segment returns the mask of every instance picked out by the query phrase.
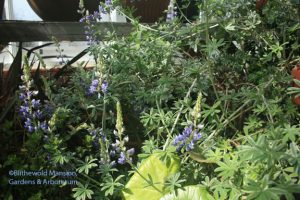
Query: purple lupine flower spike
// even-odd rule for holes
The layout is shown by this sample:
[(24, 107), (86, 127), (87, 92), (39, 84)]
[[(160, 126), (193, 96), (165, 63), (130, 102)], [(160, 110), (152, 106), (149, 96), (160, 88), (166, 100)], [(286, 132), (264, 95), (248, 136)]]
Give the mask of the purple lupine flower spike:
[(127, 149), (127, 154), (130, 156), (134, 155), (135, 151), (135, 150), (136, 149), (132, 148), (128, 150)]
[(174, 20), (177, 14), (176, 10), (175, 12), (176, 8), (174, 5), (174, 2), (171, 0), (169, 6), (168, 5), (168, 10), (166, 20), (166, 22), (170, 22)]
[(86, 36), (86, 40), (88, 41), (88, 45), (98, 44), (99, 42), (99, 40), (95, 34), (95, 26), (96, 22), (100, 20), (101, 19), (101, 15), (100, 12), (103, 13), (100, 9), (99, 11), (101, 12), (96, 11), (92, 14), (88, 15), (84, 17), (79, 20), (82, 23), (86, 23), (86, 25), (84, 27), (85, 31), (84, 32)]
[(196, 144), (198, 140), (200, 140), (202, 136), (200, 132), (199, 133), (197, 127), (195, 130), (194, 128), (191, 124), (190, 126), (185, 128), (181, 134), (177, 135), (174, 139), (173, 144), (176, 148), (176, 149), (179, 153), (185, 146), (185, 150), (188, 151), (190, 151), (194, 149), (195, 145)]
[(40, 100), (32, 99), (31, 103), (33, 108), (38, 108), (40, 105)]
[(120, 157), (119, 157), (117, 162), (122, 165), (126, 163), (126, 157), (124, 152), (121, 152), (120, 155)]
[(102, 92), (105, 93), (107, 92), (108, 85), (109, 84), (105, 81), (104, 80), (101, 86)]
[(105, 5), (107, 6), (111, 6), (112, 4), (111, 0), (105, 0)]
[(96, 79), (94, 80), (93, 80), (88, 90), (87, 94), (90, 96), (94, 94), (95, 93), (96, 93), (98, 87), (99, 81), (100, 80)]

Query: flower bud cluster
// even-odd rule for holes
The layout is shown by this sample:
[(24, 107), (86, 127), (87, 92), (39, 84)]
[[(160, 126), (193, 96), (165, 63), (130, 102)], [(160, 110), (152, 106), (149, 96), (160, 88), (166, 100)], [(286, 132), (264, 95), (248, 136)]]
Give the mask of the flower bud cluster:
[(109, 7), (113, 6), (112, 5), (112, 1), (110, 0), (105, 0), (105, 5)]
[(103, 132), (102, 128), (99, 128), (93, 129), (92, 128), (90, 129), (89, 130), (90, 135), (93, 137), (93, 144), (95, 148), (99, 149), (99, 145), (102, 141), (102, 144), (106, 144), (107, 140), (107, 139), (104, 133)]
[(102, 81), (101, 85), (100, 82), (98, 79), (94, 79), (89, 87), (87, 91), (87, 95), (90, 96), (91, 96), (96, 93), (98, 94), (98, 98), (102, 97), (101, 96), (100, 91), (100, 89), (103, 94), (107, 93), (108, 85), (107, 81)]
[(177, 15), (177, 10), (176, 12), (177, 7), (174, 6), (175, 2), (172, 0), (171, 0), (169, 4), (167, 13), (166, 22), (172, 22), (175, 18)]
[(173, 145), (177, 147), (176, 148), (177, 152), (186, 151), (190, 151), (194, 149), (196, 143), (201, 139), (202, 135), (200, 131), (203, 127), (203, 125), (202, 124), (198, 124), (198, 121), (201, 115), (201, 106), (202, 96), (201, 91), (198, 95), (196, 103), (192, 112), (191, 113), (191, 117), (193, 121), (194, 122), (189, 121), (188, 124), (190, 124), (189, 126), (184, 129), (182, 133), (176, 136), (173, 142)]
[(97, 31), (96, 30), (96, 22), (100, 21), (102, 18), (101, 14), (107, 14), (107, 10), (112, 10), (113, 8), (112, 1), (110, 0), (105, 0), (105, 1), (104, 5), (103, 2), (99, 7), (99, 11), (94, 11), (94, 13), (93, 14), (89, 14), (84, 8), (83, 1), (82, 3), (81, 1), (79, 5), (80, 9), (79, 13), (84, 14), (84, 11), (86, 11), (86, 15), (80, 19), (80, 22), (85, 23), (87, 24), (84, 26), (86, 39), (88, 41), (88, 45), (93, 46), (91, 45), (98, 44), (99, 42), (99, 40), (96, 35)]
[(190, 151), (194, 149), (194, 147), (198, 140), (200, 140), (202, 136), (200, 131), (199, 133), (199, 129), (201, 128), (197, 127), (195, 128), (192, 124), (184, 129), (182, 133), (176, 136), (173, 142), (173, 145), (177, 147), (176, 148), (177, 152), (181, 152), (183, 148), (186, 151)]
[(116, 138), (115, 143), (112, 143), (111, 147), (110, 156), (113, 157), (117, 157), (117, 163), (122, 165), (126, 163), (127, 162), (131, 163), (132, 161), (132, 155), (133, 155), (135, 151), (134, 148), (132, 148), (128, 150), (126, 149), (125, 144), (129, 141), (129, 137), (127, 136), (123, 136), (124, 129), (123, 126), (123, 122), (122, 111), (120, 102), (117, 102), (117, 115), (116, 130), (114, 130), (114, 134)]
[(60, 42), (57, 38), (53, 37), (52, 36), (52, 40), (53, 40), (56, 47), (55, 51), (56, 51), (58, 55), (57, 54), (57, 58), (56, 56), (57, 60), (59, 60), (59, 65), (64, 65), (68, 63), (70, 61), (67, 59), (67, 55), (64, 54), (64, 49), (61, 48), (61, 46)]
[(126, 146), (125, 148), (125, 144), (129, 141), (129, 137), (127, 136), (123, 137), (125, 138), (120, 137), (117, 131), (115, 129), (114, 134), (116, 137), (115, 143), (112, 143), (111, 145), (110, 156), (113, 158), (117, 158), (117, 163), (122, 165), (126, 163), (127, 162), (132, 162), (132, 156), (133, 156), (135, 152), (134, 148), (129, 149), (127, 150)]
[(97, 11), (96, 11), (92, 14), (88, 14), (80, 19), (80, 22), (87, 24), (84, 27), (85, 31), (84, 31), (86, 38), (87, 42), (88, 40), (88, 45), (92, 46), (94, 44), (98, 44), (99, 42), (99, 40), (96, 35), (96, 30), (95, 28), (96, 22), (100, 20), (101, 18), (101, 14)]

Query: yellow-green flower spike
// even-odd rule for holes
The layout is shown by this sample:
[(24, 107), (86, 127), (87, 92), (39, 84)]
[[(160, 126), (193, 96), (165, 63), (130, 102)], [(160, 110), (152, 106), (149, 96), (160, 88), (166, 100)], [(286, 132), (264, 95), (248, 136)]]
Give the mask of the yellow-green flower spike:
[(122, 111), (120, 102), (118, 100), (116, 108), (117, 110), (117, 115), (116, 128), (120, 137), (121, 133), (122, 135), (123, 129), (123, 122)]
[(200, 111), (201, 113), (201, 106), (202, 94), (203, 93), (199, 92), (196, 103), (194, 109), (193, 113), (194, 121), (196, 124), (197, 122), (197, 121), (200, 117), (201, 116)]
[(24, 82), (28, 83), (30, 80), (30, 69), (29, 62), (27, 56), (24, 56), (23, 60), (24, 62), (24, 66), (23, 70), (24, 76)]

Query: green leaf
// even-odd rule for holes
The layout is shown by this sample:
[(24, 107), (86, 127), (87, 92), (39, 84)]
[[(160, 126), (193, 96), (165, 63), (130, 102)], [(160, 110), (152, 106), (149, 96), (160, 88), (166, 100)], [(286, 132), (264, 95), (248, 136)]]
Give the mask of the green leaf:
[(296, 141), (296, 137), (297, 139), (300, 135), (300, 129), (296, 126), (294, 126), (286, 125), (284, 130), (283, 131), (283, 141), (286, 142), (290, 141), (294, 142)]
[(195, 185), (193, 186), (187, 186), (181, 189), (179, 189), (175, 192), (173, 192), (164, 196), (159, 200), (214, 200), (214, 199), (208, 192), (205, 188), (206, 187), (200, 186)]
[(123, 183), (122, 185), (119, 181), (125, 176), (123, 175), (118, 176), (114, 181), (113, 178), (109, 173), (104, 179), (106, 181), (100, 185), (102, 186), (101, 191), (105, 191), (105, 196), (113, 195), (114, 191), (117, 190), (119, 189), (117, 188), (123, 187)]
[[(139, 200), (143, 199), (152, 200), (158, 200), (169, 191), (164, 190), (167, 177), (171, 176), (177, 173), (179, 169), (179, 164), (180, 162), (178, 157), (173, 154), (167, 154), (168, 159), (161, 159), (166, 156), (166, 152), (159, 152), (153, 154), (149, 157), (143, 161), (137, 170), (131, 178), (126, 185), (124, 190), (122, 192), (124, 200)], [(151, 177), (151, 180), (148, 178)]]
[(233, 177), (236, 172), (239, 168), (238, 169), (239, 163), (237, 160), (237, 157), (233, 157), (232, 161), (229, 157), (224, 157), (224, 162), (219, 161), (219, 162), (216, 163), (220, 166), (214, 170), (216, 171), (214, 172), (221, 172), (217, 175), (220, 176), (222, 176), (224, 179)]
[(39, 192), (29, 198), (28, 200), (41, 200), (42, 198), (42, 194), (39, 190)]
[(269, 176), (267, 175), (263, 177), (263, 179), (259, 181), (249, 180), (248, 184), (244, 186), (244, 191), (249, 194), (247, 197), (247, 199), (263, 200), (279, 200), (281, 195), (285, 194), (285, 190), (277, 187), (272, 187), (272, 181), (269, 180)]
[(69, 162), (69, 158), (68, 157), (61, 154), (56, 154), (53, 158), (54, 163), (58, 163), (62, 165)]
[(173, 191), (177, 188), (183, 187), (181, 186), (181, 182), (182, 183), (186, 181), (185, 179), (180, 179), (180, 173), (176, 173), (176, 174), (171, 176), (167, 178), (166, 182), (166, 186), (167, 190)]
[(233, 22), (228, 23), (224, 28), (226, 31), (235, 31), (236, 29), (236, 27), (235, 27)]
[(91, 199), (93, 194), (95, 193), (92, 190), (88, 189), (88, 185), (83, 185), (80, 183), (78, 183), (78, 186), (80, 187), (73, 188), (72, 191), (76, 192), (73, 195), (73, 196), (76, 200), (80, 200)]
[(83, 163), (78, 169), (75, 169), (80, 173), (85, 172), (83, 173), (88, 174), (90, 169), (94, 167), (97, 167), (97, 164), (93, 162), (97, 161), (97, 159), (92, 159), (90, 160), (87, 156), (85, 160), (87, 162)]

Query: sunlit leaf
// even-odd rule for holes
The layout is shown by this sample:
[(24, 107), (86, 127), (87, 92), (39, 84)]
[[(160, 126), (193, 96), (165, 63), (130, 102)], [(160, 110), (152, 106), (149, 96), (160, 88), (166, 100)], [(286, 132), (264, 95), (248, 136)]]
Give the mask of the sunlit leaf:
[[(165, 182), (168, 177), (177, 173), (179, 169), (179, 158), (174, 155), (168, 155), (169, 159), (162, 159), (165, 155), (165, 153), (158, 152), (153, 154), (148, 158), (143, 161), (137, 170), (126, 185), (124, 190), (122, 192), (123, 196), (125, 200), (143, 200), (141, 199), (150, 200), (159, 200), (162, 196), (168, 192), (164, 190), (165, 186)], [(148, 178), (151, 177), (151, 180)]]
[(160, 200), (214, 200), (214, 199), (203, 186), (198, 186), (194, 185), (196, 186), (187, 186), (181, 189), (179, 189), (175, 192), (168, 194), (161, 198)]

